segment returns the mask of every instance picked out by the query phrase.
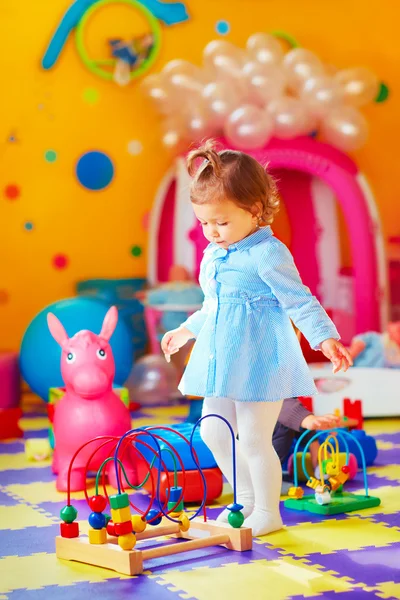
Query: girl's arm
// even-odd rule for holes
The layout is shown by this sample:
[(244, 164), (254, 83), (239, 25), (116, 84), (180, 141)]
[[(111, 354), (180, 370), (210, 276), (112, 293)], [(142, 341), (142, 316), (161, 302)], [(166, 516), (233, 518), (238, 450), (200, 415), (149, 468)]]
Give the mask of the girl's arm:
[(259, 265), (259, 275), (270, 288), (272, 292), (295, 325), (304, 335), (313, 349), (318, 350), (322, 342), (329, 339), (339, 340), (340, 336), (335, 326), (316, 298), (312, 295), (310, 291), (302, 282), (298, 271), (294, 263), (293, 258), (286, 246), (274, 238), (266, 246), (265, 251), (261, 257)]
[(281, 424), (291, 429), (299, 432), (301, 430), (304, 419), (313, 414), (296, 398), (288, 398), (283, 401), (281, 411), (279, 415), (278, 420)]

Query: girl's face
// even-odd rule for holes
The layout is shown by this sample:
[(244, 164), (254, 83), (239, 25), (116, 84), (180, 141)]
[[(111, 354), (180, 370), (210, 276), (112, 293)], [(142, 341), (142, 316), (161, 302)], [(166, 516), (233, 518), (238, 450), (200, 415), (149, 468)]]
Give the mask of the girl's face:
[[(194, 212), (202, 227), (204, 235), (209, 242), (216, 243), (224, 249), (248, 236), (256, 230), (258, 225), (259, 216), (256, 212), (253, 214), (248, 211), (241, 208), (229, 200), (225, 199), (217, 203), (211, 203), (200, 205), (193, 204)], [(259, 210), (255, 207), (255, 211)]]

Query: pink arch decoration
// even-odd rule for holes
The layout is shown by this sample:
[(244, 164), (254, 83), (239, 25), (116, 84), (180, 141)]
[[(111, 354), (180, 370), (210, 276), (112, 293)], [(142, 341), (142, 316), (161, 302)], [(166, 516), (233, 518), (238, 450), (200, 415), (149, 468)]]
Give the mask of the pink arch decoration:
[[(293, 230), (292, 241), (292, 250), (303, 277), (314, 291), (319, 280), (318, 273), (318, 263), (315, 256), (315, 244), (318, 237), (317, 225), (310, 198), (309, 179), (304, 174), (319, 178), (333, 190), (344, 214), (349, 233), (353, 266), (355, 306), (355, 332), (374, 330), (379, 331), (382, 327), (382, 315), (380, 304), (384, 290), (381, 289), (383, 279), (379, 277), (375, 234), (379, 224), (369, 210), (365, 191), (361, 186), (361, 176), (355, 163), (346, 155), (329, 145), (324, 144), (309, 137), (304, 137), (291, 140), (272, 140), (266, 148), (249, 151), (252, 156), (262, 164), (267, 164), (273, 172), (285, 171), (298, 172), (292, 182), (296, 182), (302, 202), (298, 206), (292, 199), (287, 208)], [(200, 229), (196, 228), (189, 231), (189, 237), (194, 244), (196, 254), (195, 260), (197, 267), (202, 257), (202, 251), (206, 242), (202, 236)], [(164, 262), (166, 249), (165, 242), (153, 258), (153, 264), (156, 259), (159, 275), (164, 270), (159, 261)], [(299, 227), (303, 228), (300, 236), (295, 234), (295, 222), (302, 216)], [(171, 218), (171, 197), (168, 193), (168, 220), (170, 226)], [(232, 147), (223, 139), (219, 139), (222, 148)], [(164, 221), (164, 228), (172, 235), (180, 235), (177, 231), (173, 233)], [(304, 242), (304, 225), (306, 221), (307, 226), (308, 240)], [(285, 197), (285, 183), (282, 177), (282, 192)], [(293, 199), (293, 186), (291, 194)]]

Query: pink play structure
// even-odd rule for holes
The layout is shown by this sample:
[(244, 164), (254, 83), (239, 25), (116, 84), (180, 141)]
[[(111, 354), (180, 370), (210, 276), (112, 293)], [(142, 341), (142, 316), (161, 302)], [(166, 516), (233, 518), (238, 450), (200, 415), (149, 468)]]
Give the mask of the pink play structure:
[[(364, 176), (349, 157), (333, 147), (308, 137), (289, 140), (272, 140), (266, 148), (248, 152), (263, 164), (267, 163), (278, 180), (280, 191), (291, 225), (291, 251), (304, 281), (332, 316), (342, 334), (343, 340), (348, 344), (355, 333), (371, 330), (382, 331), (387, 323), (388, 295), (384, 246), (379, 217), (372, 192)], [(153, 285), (167, 280), (169, 268), (173, 264), (182, 264), (193, 274), (197, 276), (206, 242), (192, 212), (188, 191), (189, 180), (183, 157), (178, 159), (161, 184), (153, 208), (150, 226), (149, 279)], [(340, 203), (345, 219), (351, 246), (352, 269), (343, 269), (341, 264), (339, 230), (336, 202)], [(226, 141), (221, 139), (221, 147), (228, 147)]]
[[(114, 360), (109, 341), (115, 329), (118, 319), (118, 310), (112, 306), (106, 315), (99, 335), (87, 330), (79, 331), (70, 339), (58, 318), (50, 312), (47, 317), (50, 333), (62, 348), (61, 363), (61, 372), (65, 384), (66, 392), (56, 406), (54, 416), (54, 426), (55, 448), (53, 459), (53, 473), (58, 474), (56, 487), (58, 491), (66, 491), (68, 471), (71, 459), (78, 448), (96, 436), (121, 436), (132, 427), (129, 410), (112, 390), (115, 368)], [(105, 440), (101, 440), (90, 444), (82, 451), (74, 462), (71, 474), (71, 491), (84, 490), (86, 481), (85, 471), (87, 464), (90, 471), (97, 471), (112, 449), (112, 444), (107, 444), (95, 455), (95, 459), (90, 458)], [(124, 462), (129, 480), (134, 483), (136, 478), (132, 460), (128, 453)], [(110, 483), (115, 487), (115, 469), (109, 467), (107, 471)]]

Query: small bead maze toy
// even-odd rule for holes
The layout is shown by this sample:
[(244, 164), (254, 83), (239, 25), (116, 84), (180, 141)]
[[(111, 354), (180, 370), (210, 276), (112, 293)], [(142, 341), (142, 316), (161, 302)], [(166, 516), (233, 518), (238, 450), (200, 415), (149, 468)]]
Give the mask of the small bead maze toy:
[[(300, 510), (323, 515), (333, 515), (378, 506), (381, 499), (369, 495), (366, 468), (366, 462), (363, 448), (357, 440), (352, 438), (357, 445), (360, 454), (364, 481), (365, 495), (356, 494), (343, 491), (343, 486), (349, 478), (350, 469), (349, 458), (349, 448), (347, 440), (352, 435), (344, 429), (333, 429), (331, 430), (318, 432), (309, 439), (304, 449), (302, 457), (302, 468), (307, 480), (306, 485), (315, 491), (314, 495), (304, 495), (304, 491), (298, 484), (299, 479), (297, 461), (293, 462), (294, 474), (294, 486), (290, 488), (288, 492), (289, 498), (285, 501), (284, 506), (289, 509)], [(322, 434), (327, 436), (319, 448), (318, 456), (320, 479), (311, 476), (307, 473), (306, 462), (306, 453), (311, 443), (318, 439)], [(339, 447), (339, 440), (341, 440), (346, 450), (346, 457), (345, 464), (341, 466)], [(305, 431), (298, 439), (294, 452), (295, 457), (302, 440), (309, 432)]]
[[(216, 545), (221, 545), (231, 550), (244, 551), (252, 549), (252, 530), (242, 526), (244, 521), (242, 506), (236, 502), (236, 462), (234, 433), (228, 421), (219, 415), (212, 414), (199, 419), (192, 432), (190, 441), (177, 432), (189, 446), (192, 457), (201, 478), (203, 487), (203, 497), (200, 507), (191, 517), (184, 512), (185, 480), (185, 469), (179, 453), (160, 433), (163, 429), (168, 432), (170, 428), (157, 426), (130, 430), (121, 437), (113, 436), (100, 436), (87, 442), (76, 451), (70, 463), (68, 473), (67, 504), (61, 511), (60, 535), (56, 539), (56, 554), (58, 558), (86, 563), (111, 569), (126, 575), (135, 575), (143, 573), (143, 562), (149, 559), (171, 555)], [(228, 524), (207, 520), (205, 505), (207, 496), (207, 484), (193, 445), (194, 432), (204, 418), (219, 418), (227, 424), (231, 432), (233, 453), (233, 484), (234, 502), (227, 507), (229, 511)], [(86, 464), (86, 475), (96, 453), (107, 450), (108, 456), (97, 471), (95, 483), (95, 495), (89, 499), (86, 487), (84, 491), (87, 502), (92, 511), (88, 519), (90, 528), (88, 537), (80, 535), (76, 508), (72, 506), (70, 495), (70, 477), (76, 457), (90, 445), (95, 448)], [(124, 467), (124, 456), (131, 448), (142, 460), (147, 462), (147, 475), (139, 485), (131, 485)], [(133, 491), (143, 488), (148, 479), (152, 480), (148, 509), (144, 512), (136, 507), (125, 490), (124, 483)], [(137, 542), (166, 535), (191, 540), (184, 543), (174, 543), (143, 550), (135, 548)], [(109, 462), (113, 463), (119, 493), (109, 497), (105, 486), (105, 467)], [(160, 499), (160, 479), (164, 472), (168, 479), (165, 502)], [(166, 454), (171, 456), (174, 464), (173, 486), (169, 480), (170, 474), (163, 458)], [(153, 454), (150, 464), (139, 449), (140, 445)], [(178, 485), (177, 472), (179, 464), (182, 475), (182, 486)], [(104, 512), (109, 502), (111, 517)], [(100, 478), (104, 494), (99, 494)], [(154, 467), (156, 467), (157, 479), (155, 483)], [(155, 527), (152, 531), (147, 529), (148, 525)], [(145, 441), (146, 435), (153, 445)], [(131, 514), (131, 507), (138, 513)], [(203, 518), (198, 518), (199, 513), (203, 513)]]

